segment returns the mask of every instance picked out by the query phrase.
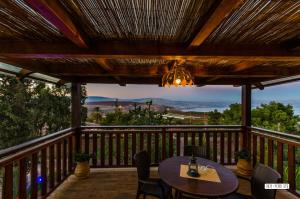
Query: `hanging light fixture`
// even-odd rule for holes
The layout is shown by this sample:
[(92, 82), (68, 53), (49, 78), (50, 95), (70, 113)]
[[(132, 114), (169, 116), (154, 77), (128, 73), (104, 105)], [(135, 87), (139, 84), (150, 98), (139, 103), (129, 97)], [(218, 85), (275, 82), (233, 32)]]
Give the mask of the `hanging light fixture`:
[(167, 87), (175, 86), (176, 87), (180, 86), (184, 87), (189, 85), (190, 86), (194, 85), (193, 79), (189, 71), (185, 69), (185, 67), (176, 61), (171, 70), (169, 71), (165, 74), (164, 75), (162, 79), (162, 86)]

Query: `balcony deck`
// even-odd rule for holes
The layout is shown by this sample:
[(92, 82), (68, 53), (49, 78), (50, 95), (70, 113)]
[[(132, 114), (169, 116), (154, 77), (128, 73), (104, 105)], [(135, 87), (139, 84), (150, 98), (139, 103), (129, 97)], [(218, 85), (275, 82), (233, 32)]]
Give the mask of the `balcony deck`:
[[(137, 177), (136, 172), (134, 168), (119, 168), (113, 169), (109, 168), (107, 169), (92, 169), (90, 177), (87, 179), (81, 180), (73, 175), (66, 179), (64, 183), (57, 188), (47, 199), (78, 199), (87, 198), (120, 199), (134, 199), (136, 195), (137, 183)], [(238, 192), (248, 194), (250, 193), (250, 188), (248, 182), (239, 178), (240, 183)], [(297, 197), (290, 193), (286, 191), (278, 191), (276, 199), (297, 199)], [(157, 169), (153, 167), (151, 174), (153, 177), (157, 177)], [(153, 197), (147, 196), (147, 199), (155, 198)], [(235, 168), (231, 166), (232, 170)]]
[[(0, 169), (2, 169), (2, 183), (0, 191), (0, 197), (7, 199), (15, 199), (18, 195), (18, 199), (57, 198), (71, 199), (88, 198), (134, 198), (136, 191), (136, 184), (137, 180), (133, 156), (137, 151), (146, 150), (151, 154), (151, 164), (156, 167), (160, 162), (169, 157), (183, 155), (183, 145), (200, 145), (206, 147), (206, 154), (209, 159), (232, 168), (237, 163), (233, 153), (248, 145), (251, 154), (253, 167), (259, 162), (275, 169), (283, 176), (283, 181), (290, 184), (289, 192), (279, 192), (277, 198), (294, 198), (291, 193), (299, 196), (299, 179), (298, 175), (299, 165), (298, 151), (300, 147), (300, 136), (252, 127), (234, 126), (193, 126), (110, 126), (82, 127), (78, 129), (68, 129), (42, 137), (8, 149), (0, 151)], [(75, 166), (74, 155), (77, 150), (93, 155), (90, 164), (93, 169), (89, 179), (78, 181), (72, 174)], [(240, 185), (241, 192), (249, 192), (249, 187), (241, 180)]]

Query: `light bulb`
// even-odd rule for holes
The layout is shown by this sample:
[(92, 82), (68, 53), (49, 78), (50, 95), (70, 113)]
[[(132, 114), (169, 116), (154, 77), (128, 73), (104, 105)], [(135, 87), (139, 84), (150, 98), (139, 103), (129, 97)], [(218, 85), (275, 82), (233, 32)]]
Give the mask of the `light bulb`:
[(180, 85), (179, 84), (181, 83), (181, 79), (177, 79), (175, 80), (176, 84)]

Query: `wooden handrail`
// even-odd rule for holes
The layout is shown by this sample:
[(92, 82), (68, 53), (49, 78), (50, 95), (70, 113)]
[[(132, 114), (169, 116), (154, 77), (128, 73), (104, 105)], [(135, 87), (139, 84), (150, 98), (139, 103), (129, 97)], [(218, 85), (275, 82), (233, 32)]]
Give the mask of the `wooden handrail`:
[(75, 130), (75, 128), (68, 128), (54, 133), (48, 134), (48, 135), (37, 138), (34, 139), (24, 143), (11, 147), (6, 149), (0, 150), (0, 158), (6, 157), (7, 156), (12, 155), (18, 152), (28, 148), (29, 147), (40, 144), (42, 143), (58, 137), (67, 133)]
[(101, 125), (97, 126), (81, 126), (82, 131), (83, 130), (86, 129), (103, 128), (138, 128), (136, 129), (145, 128), (240, 128), (243, 126), (239, 125), (123, 125), (117, 126), (119, 125), (110, 126)]
[(257, 127), (247, 127), (252, 131), (259, 132), (268, 133), (266, 134), (271, 134), (273, 135), (282, 137), (296, 140), (296, 141), (300, 142), (300, 136), (298, 135), (296, 135), (288, 133), (281, 132), (270, 130), (265, 129)]

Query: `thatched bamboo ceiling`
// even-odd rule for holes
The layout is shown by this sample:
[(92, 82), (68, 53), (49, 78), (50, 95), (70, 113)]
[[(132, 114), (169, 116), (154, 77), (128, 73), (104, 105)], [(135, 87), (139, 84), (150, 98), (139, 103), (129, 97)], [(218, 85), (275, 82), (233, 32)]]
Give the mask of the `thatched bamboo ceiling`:
[[(194, 75), (196, 84), (202, 85), (209, 84), (260, 84), (261, 82), (300, 74), (300, 2), (296, 0), (132, 0), (57, 0), (50, 1), (41, 0), (2, 0), (0, 4), (0, 61), (25, 69), (23, 76), (29, 75), (35, 72), (46, 74), (64, 80), (63, 82), (75, 81), (84, 82), (115, 83), (122, 85), (127, 83), (148, 84), (160, 84), (162, 75), (169, 70), (176, 60), (184, 60), (185, 67)], [(8, 71), (0, 66), (0, 72), (7, 73)]]

